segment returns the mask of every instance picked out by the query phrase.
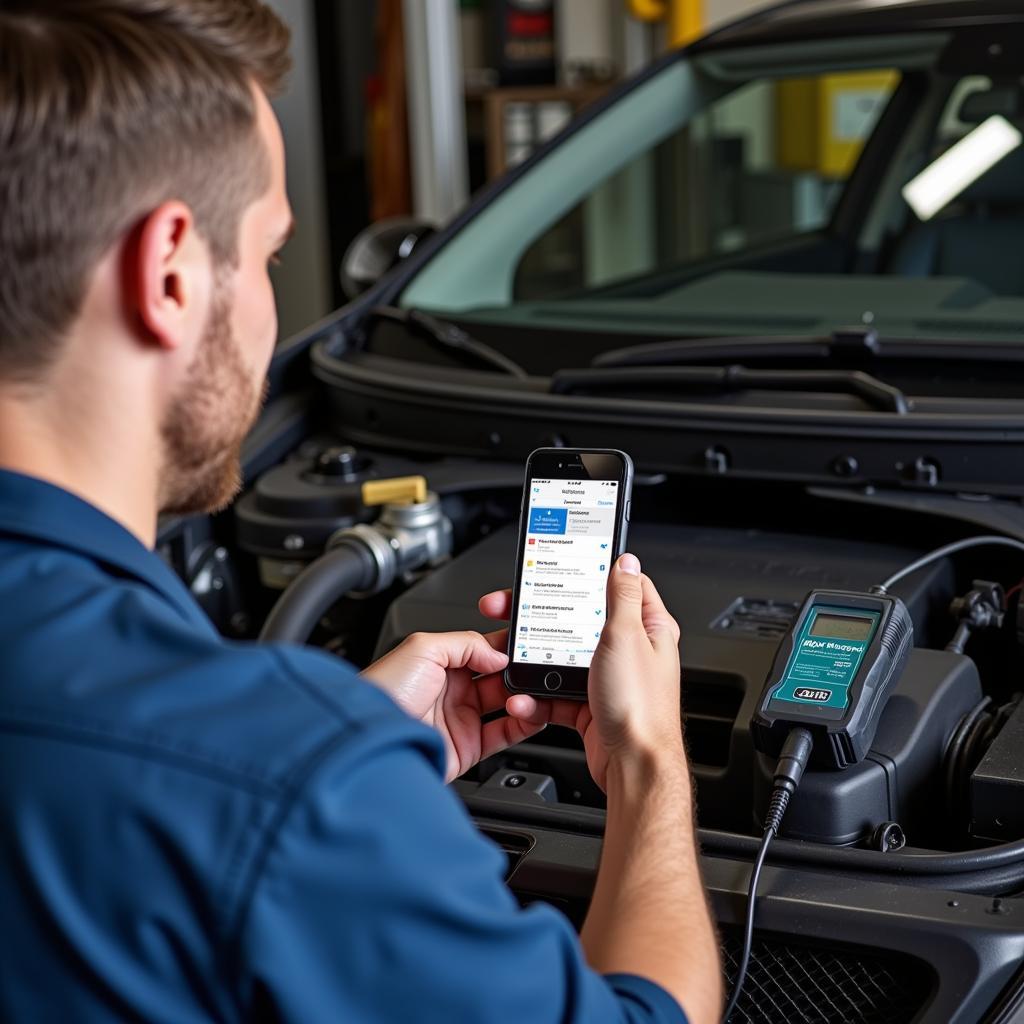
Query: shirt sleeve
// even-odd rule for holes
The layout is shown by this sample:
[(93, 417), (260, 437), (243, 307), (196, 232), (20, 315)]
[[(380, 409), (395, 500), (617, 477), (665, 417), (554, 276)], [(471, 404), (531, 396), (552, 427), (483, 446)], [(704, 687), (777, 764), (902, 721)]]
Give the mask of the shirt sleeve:
[(328, 756), (284, 814), (265, 849), (239, 933), (240, 1001), (246, 1018), (331, 1024), (340, 1020), (499, 1024), (604, 1024), (686, 1024), (682, 1009), (669, 994), (648, 980), (628, 975), (601, 976), (586, 966), (575, 930), (559, 912), (541, 903), (521, 910), (503, 881), (505, 855), (479, 835), (461, 804), (443, 785), (426, 752), (409, 741), (379, 739), (344, 746), (344, 754)]

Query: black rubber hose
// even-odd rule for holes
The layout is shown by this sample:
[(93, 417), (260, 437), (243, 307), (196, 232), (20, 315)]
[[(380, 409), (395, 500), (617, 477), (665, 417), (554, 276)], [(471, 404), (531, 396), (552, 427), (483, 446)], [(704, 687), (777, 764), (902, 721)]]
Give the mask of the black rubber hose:
[(333, 604), (350, 592), (372, 589), (377, 577), (377, 565), (370, 552), (365, 546), (353, 541), (343, 541), (308, 566), (289, 586), (274, 606), (261, 631), (259, 639), (264, 642), (283, 642), (306, 643), (320, 619)]
[(962, 768), (964, 753), (969, 743), (971, 735), (980, 717), (992, 702), (990, 697), (986, 696), (970, 711), (964, 715), (950, 739), (945, 755), (946, 791), (948, 806), (957, 826), (963, 824), (967, 814), (964, 801), (964, 788), (966, 783), (962, 776)]

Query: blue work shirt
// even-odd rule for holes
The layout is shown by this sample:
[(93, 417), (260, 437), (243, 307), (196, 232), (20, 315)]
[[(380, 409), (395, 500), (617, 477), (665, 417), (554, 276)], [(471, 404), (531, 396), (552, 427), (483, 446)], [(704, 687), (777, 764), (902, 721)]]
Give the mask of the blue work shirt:
[(0, 1019), (11, 1022), (98, 1022), (295, 1021), (303, 1024), (388, 1021), (518, 1024), (685, 1021), (679, 1005), (660, 987), (632, 975), (600, 976), (585, 965), (576, 935), (563, 917), (547, 905), (520, 910), (503, 881), (505, 856), (477, 833), (463, 807), (443, 784), (444, 749), (436, 733), (405, 715), (388, 697), (337, 659), (310, 648), (230, 643), (217, 633), (176, 574), (123, 527), (83, 500), (40, 480), (0, 470)]

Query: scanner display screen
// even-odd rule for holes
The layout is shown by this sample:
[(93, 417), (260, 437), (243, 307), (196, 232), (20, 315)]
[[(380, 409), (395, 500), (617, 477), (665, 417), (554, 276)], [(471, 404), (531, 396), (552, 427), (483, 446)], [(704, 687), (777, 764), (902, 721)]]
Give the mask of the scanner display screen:
[(810, 636), (862, 641), (866, 641), (869, 637), (874, 625), (874, 619), (857, 616), (842, 616), (831, 614), (818, 614), (809, 633)]

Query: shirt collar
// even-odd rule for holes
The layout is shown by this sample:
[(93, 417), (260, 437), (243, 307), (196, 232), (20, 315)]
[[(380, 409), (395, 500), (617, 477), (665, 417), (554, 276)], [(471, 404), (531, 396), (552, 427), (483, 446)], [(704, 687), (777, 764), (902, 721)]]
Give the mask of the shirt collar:
[(191, 622), (200, 622), (210, 629), (212, 625), (180, 579), (166, 563), (123, 526), (94, 506), (64, 489), (40, 479), (0, 468), (0, 534), (22, 536), (81, 553), (123, 575), (129, 575), (148, 585), (171, 603)]

